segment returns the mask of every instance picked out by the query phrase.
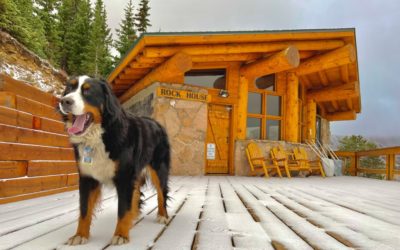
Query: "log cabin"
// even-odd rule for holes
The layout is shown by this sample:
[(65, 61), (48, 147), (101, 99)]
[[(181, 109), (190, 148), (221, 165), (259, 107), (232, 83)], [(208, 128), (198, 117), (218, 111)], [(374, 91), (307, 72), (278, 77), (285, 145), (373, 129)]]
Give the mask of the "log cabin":
[(151, 116), (167, 128), (172, 148), (172, 174), (187, 175), (221, 174), (244, 175), (248, 173), (248, 166), (244, 154), (245, 145), (250, 141), (262, 142), (267, 148), (278, 143), (286, 145), (295, 145), (309, 141), (329, 142), (330, 137), (329, 124), (336, 121), (354, 120), (361, 109), (361, 105), (356, 46), (355, 28), (339, 29), (259, 31), (233, 32), (148, 33), (141, 35), (109, 76), (108, 80), (125, 109), (140, 115)]

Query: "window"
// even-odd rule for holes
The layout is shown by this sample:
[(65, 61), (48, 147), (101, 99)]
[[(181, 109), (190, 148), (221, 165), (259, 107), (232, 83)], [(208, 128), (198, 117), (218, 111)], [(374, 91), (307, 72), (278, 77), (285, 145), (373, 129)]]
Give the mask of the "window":
[(275, 74), (269, 74), (271, 75), (266, 75), (258, 78), (255, 80), (255, 84), (258, 89), (273, 91), (275, 91)]
[(258, 139), (277, 140), (281, 140), (281, 132), (282, 124), (281, 126), (282, 114), (282, 97), (275, 93), (268, 91), (261, 91), (257, 92), (248, 92), (248, 105), (247, 112), (248, 110), (247, 123), (247, 130), (246, 135), (247, 139)]
[(209, 69), (205, 70), (192, 70), (188, 72), (185, 73), (184, 83), (188, 84), (207, 88), (224, 89), (226, 88), (226, 70), (224, 69)]
[(249, 113), (258, 114), (262, 114), (262, 94), (258, 93), (249, 92), (248, 95), (248, 105), (247, 112)]
[(247, 123), (246, 138), (249, 139), (261, 139), (261, 119), (248, 117), (247, 119)]

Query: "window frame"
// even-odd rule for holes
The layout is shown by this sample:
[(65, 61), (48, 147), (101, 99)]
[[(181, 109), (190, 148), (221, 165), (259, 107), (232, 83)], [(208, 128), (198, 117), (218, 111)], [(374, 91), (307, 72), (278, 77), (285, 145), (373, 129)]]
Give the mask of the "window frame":
[[(253, 84), (249, 84), (248, 94), (248, 96), (250, 92), (254, 93), (258, 93), (261, 94), (261, 98), (262, 102), (261, 103), (262, 107), (261, 110), (261, 114), (258, 114), (248, 113), (246, 109), (247, 115), (247, 117), (252, 118), (257, 118), (261, 119), (261, 140), (269, 140), (271, 139), (267, 139), (267, 131), (266, 127), (267, 123), (267, 120), (276, 120), (280, 121), (280, 136), (279, 140), (283, 140), (281, 139), (284, 138), (284, 117), (285, 115), (284, 113), (285, 109), (284, 107), (285, 103), (283, 94), (279, 94), (275, 91), (265, 90), (259, 89), (256, 87), (254, 81)], [(268, 95), (277, 96), (281, 97), (281, 104), (280, 102), (281, 108), (281, 116), (277, 116), (269, 115), (268, 116), (266, 108), (267, 110), (266, 104)], [(276, 76), (275, 78), (275, 90), (276, 88)], [(247, 127), (246, 125), (246, 129), (247, 131)]]
[(188, 73), (191, 71), (210, 71), (223, 70), (225, 73), (225, 88), (222, 90), (229, 90), (228, 67), (226, 66), (222, 67), (212, 67), (198, 68), (194, 68), (184, 73), (183, 78), (183, 84), (194, 87), (207, 89), (208, 90), (215, 90), (219, 91), (222, 89), (214, 88), (209, 88), (211, 87), (197, 85), (185, 82), (186, 73)]

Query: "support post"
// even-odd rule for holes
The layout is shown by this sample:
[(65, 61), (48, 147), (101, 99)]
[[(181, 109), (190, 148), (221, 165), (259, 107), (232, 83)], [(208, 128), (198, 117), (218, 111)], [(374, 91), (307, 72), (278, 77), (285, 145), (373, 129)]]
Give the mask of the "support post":
[(237, 134), (237, 138), (240, 139), (246, 139), (247, 116), (248, 92), (248, 85), (251, 79), (249, 79), (243, 76), (240, 76), (238, 98), (239, 96), (238, 105), (238, 119)]
[(307, 115), (306, 124), (306, 136), (307, 140), (311, 142), (315, 142), (316, 138), (316, 119), (317, 107), (316, 102), (312, 100), (308, 100), (306, 104)]
[(298, 93), (299, 83), (298, 76), (292, 72), (287, 72), (287, 80), (286, 103), (286, 120), (285, 118), (286, 124), (285, 128), (286, 134), (286, 141), (293, 142), (298, 142), (298, 136), (299, 114), (299, 108)]

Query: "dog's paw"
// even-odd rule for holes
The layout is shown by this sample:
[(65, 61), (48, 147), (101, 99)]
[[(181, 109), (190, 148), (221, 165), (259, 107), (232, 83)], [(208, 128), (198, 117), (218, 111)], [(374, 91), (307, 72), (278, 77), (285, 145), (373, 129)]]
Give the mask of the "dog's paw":
[(168, 218), (164, 216), (158, 215), (157, 214), (157, 218), (156, 221), (161, 224), (167, 224), (168, 222)]
[(88, 241), (88, 239), (84, 237), (79, 235), (76, 235), (72, 237), (67, 241), (68, 246), (69, 245), (82, 245), (87, 243)]
[(111, 245), (120, 245), (125, 244), (129, 242), (129, 239), (125, 237), (118, 235), (114, 235), (112, 239), (111, 240)]

